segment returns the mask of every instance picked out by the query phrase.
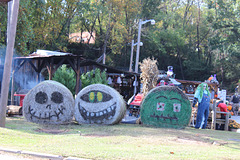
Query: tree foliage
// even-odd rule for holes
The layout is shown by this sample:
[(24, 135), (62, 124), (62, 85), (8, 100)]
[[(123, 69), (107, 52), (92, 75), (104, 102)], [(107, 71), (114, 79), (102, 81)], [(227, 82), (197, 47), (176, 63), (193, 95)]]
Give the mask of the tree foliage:
[[(240, 0), (204, 0), (202, 1), (196, 0), (111, 0), (31, 0), (33, 1), (22, 0), (20, 5), (16, 41), (16, 49), (20, 55), (26, 55), (38, 49), (61, 50), (83, 55), (88, 58), (96, 60), (104, 53), (106, 54), (106, 64), (116, 67), (128, 68), (131, 50), (130, 44), (132, 40), (137, 41), (139, 19), (145, 20), (150, 19), (154, 19), (157, 23), (153, 26), (149, 23), (142, 25), (141, 36), (141, 40), (144, 44), (140, 50), (140, 62), (147, 57), (155, 57), (158, 62), (158, 68), (165, 71), (169, 65), (173, 66), (177, 78), (191, 80), (205, 80), (212, 74), (217, 74), (218, 80), (222, 82), (222, 87), (237, 83), (239, 75), (239, 51), (240, 45), (239, 41), (240, 35)], [(91, 36), (96, 32), (95, 44), (85, 43), (69, 43), (69, 34), (75, 32), (89, 32)], [(7, 5), (0, 5), (0, 43), (6, 46), (7, 16)]]
[(103, 84), (107, 85), (108, 84), (107, 80), (107, 76), (105, 71), (101, 72), (102, 71), (98, 68), (94, 69), (96, 70), (91, 70), (91, 71), (84, 74), (82, 74), (80, 78), (81, 78), (82, 88), (83, 88), (89, 85), (94, 84)]
[(57, 81), (61, 83), (65, 86), (71, 91), (74, 96), (75, 94), (75, 89), (76, 81), (76, 77), (75, 73), (72, 69), (67, 67), (66, 65), (63, 65), (59, 68), (58, 68), (54, 75), (52, 79), (53, 80)]

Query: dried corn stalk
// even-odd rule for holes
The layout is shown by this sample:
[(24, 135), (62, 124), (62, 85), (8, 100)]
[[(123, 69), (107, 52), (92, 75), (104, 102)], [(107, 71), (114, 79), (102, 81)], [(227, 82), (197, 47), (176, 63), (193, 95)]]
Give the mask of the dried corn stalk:
[(157, 65), (157, 59), (156, 61), (153, 57), (152, 59), (148, 58), (146, 60), (145, 58), (141, 64), (140, 62), (140, 68), (142, 72), (140, 76), (141, 80), (141, 82), (143, 85), (142, 92), (143, 90), (143, 95), (145, 96), (150, 90), (156, 86), (158, 78), (159, 71)]

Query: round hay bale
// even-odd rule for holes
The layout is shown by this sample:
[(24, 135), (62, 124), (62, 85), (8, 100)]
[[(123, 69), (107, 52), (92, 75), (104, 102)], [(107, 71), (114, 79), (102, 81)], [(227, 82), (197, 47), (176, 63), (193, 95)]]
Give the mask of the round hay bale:
[(160, 86), (151, 90), (146, 96), (143, 101), (141, 105), (141, 120), (143, 124), (148, 125), (159, 127), (176, 128), (185, 128), (189, 123), (191, 116), (192, 108), (187, 96), (177, 87), (173, 86)]
[(55, 81), (48, 80), (40, 83), (28, 92), (28, 93), (25, 97), (23, 103), (23, 114), (26, 119), (31, 122), (42, 124), (65, 124), (71, 122), (73, 118), (74, 106), (74, 101), (72, 93), (65, 86), (60, 83)]
[(75, 118), (78, 123), (91, 124), (115, 124), (120, 122), (124, 116), (126, 111), (126, 107), (125, 102), (120, 94), (114, 89), (106, 85), (100, 84), (94, 84), (86, 87), (79, 92), (75, 100)]

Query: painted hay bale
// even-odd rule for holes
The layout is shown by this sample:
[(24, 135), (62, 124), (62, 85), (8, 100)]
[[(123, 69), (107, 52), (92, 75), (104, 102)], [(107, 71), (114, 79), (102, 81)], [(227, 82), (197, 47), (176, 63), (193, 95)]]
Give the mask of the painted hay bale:
[(60, 83), (55, 81), (48, 80), (40, 83), (28, 92), (28, 93), (25, 97), (23, 103), (23, 114), (26, 119), (31, 122), (43, 124), (65, 124), (71, 122), (73, 118), (74, 106), (74, 101), (72, 93), (65, 86)]
[(143, 101), (141, 105), (141, 120), (143, 124), (153, 126), (159, 127), (176, 128), (185, 128), (189, 123), (191, 116), (192, 108), (187, 96), (177, 87), (171, 86), (160, 86), (151, 90), (146, 96)]
[(86, 87), (79, 92), (75, 100), (75, 118), (78, 123), (91, 124), (115, 124), (120, 122), (124, 116), (126, 111), (126, 106), (124, 101), (121, 95), (114, 89), (106, 85), (100, 84), (94, 84)]

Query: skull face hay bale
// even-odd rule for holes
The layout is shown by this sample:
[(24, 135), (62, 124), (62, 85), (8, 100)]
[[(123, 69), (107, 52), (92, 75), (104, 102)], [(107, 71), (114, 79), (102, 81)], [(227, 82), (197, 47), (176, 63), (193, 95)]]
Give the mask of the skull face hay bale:
[(44, 81), (40, 83), (35, 87), (29, 91), (27, 95), (25, 96), (23, 104), (23, 114), (26, 119), (31, 122), (42, 124), (65, 124), (71, 122), (73, 118), (74, 106), (74, 101), (71, 91), (63, 85), (62, 84), (55, 81), (47, 80), (49, 81)]
[(188, 124), (190, 120), (192, 108), (191, 107), (190, 102), (187, 97), (178, 87), (170, 86), (161, 86), (153, 89), (147, 94), (143, 101), (141, 105), (141, 119), (143, 124), (153, 126), (159, 127), (176, 128), (185, 128)]
[(114, 89), (108, 86), (101, 84), (94, 84), (86, 87), (79, 92), (75, 100), (75, 118), (78, 123), (91, 124), (115, 124), (120, 122), (124, 116), (126, 111), (126, 106), (124, 101), (121, 95)]

